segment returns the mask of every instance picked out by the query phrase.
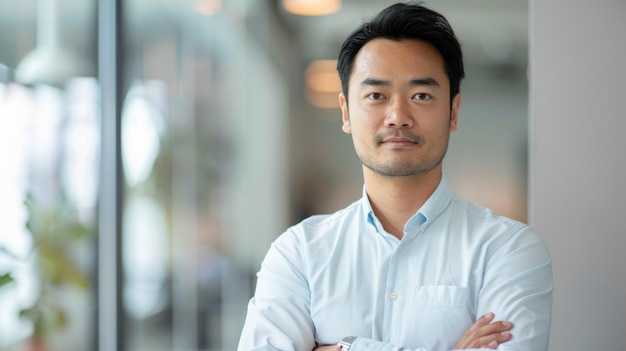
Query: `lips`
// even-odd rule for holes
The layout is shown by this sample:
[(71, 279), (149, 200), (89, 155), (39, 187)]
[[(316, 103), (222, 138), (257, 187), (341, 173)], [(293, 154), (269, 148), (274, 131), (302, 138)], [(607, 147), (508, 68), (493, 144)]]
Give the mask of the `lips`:
[(396, 132), (390, 133), (382, 133), (377, 136), (377, 141), (381, 144), (406, 147), (411, 146), (418, 144), (423, 144), (423, 138), (416, 134), (405, 131)]
[(375, 141), (380, 145), (389, 145), (401, 147), (407, 147), (416, 145), (420, 145), (424, 143), (424, 139), (420, 136), (406, 130), (402, 130), (400, 131), (389, 131), (378, 133), (375, 138)]
[(410, 143), (414, 144), (418, 142), (417, 141), (411, 138), (405, 137), (389, 137), (382, 140), (383, 143)]

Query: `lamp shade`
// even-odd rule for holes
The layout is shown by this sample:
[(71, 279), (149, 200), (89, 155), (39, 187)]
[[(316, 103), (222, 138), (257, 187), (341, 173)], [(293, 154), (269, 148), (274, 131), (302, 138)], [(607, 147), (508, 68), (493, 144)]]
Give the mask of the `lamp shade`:
[(337, 11), (341, 8), (341, 0), (283, 0), (283, 6), (285, 10), (291, 13), (304, 16), (318, 16), (327, 15), (333, 13)]
[(79, 56), (62, 44), (59, 28), (59, 11), (56, 0), (38, 0), (37, 7), (36, 25), (37, 29), (37, 44), (34, 50), (27, 54), (19, 63), (15, 72), (15, 80), (19, 83), (27, 85), (44, 84), (55, 86), (62, 86), (68, 79), (78, 76), (90, 76), (94, 70), (92, 62)]
[(26, 85), (43, 84), (55, 86), (62, 86), (68, 79), (78, 76), (89, 76), (92, 70), (86, 60), (79, 58), (69, 51), (57, 46), (41, 46), (36, 48), (25, 56), (20, 62), (15, 73), (15, 80), (19, 83)]

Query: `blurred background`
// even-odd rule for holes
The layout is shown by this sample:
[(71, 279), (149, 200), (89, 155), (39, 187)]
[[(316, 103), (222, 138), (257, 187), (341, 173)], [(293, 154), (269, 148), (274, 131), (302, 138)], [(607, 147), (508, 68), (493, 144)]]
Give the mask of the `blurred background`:
[[(311, 214), (334, 212), (362, 196), (361, 168), (348, 135), (343, 134), (337, 100), (339, 85), (334, 63), (342, 40), (357, 26), (393, 1), (369, 0), (121, 0), (117, 11), (107, 14), (98, 0), (0, 0), (0, 350), (97, 350), (112, 334), (116, 350), (235, 350), (261, 260), (272, 241), (289, 226)], [(447, 178), (458, 195), (521, 221), (527, 221), (528, 59), (528, 3), (516, 0), (430, 0), (426, 5), (446, 15), (465, 48), (467, 75), (461, 86), (463, 97), (458, 132), (453, 134), (445, 166)], [(107, 329), (102, 314), (113, 309), (116, 330)], [(114, 99), (102, 83), (116, 77)], [(119, 37), (102, 34), (106, 24), (118, 28)], [(115, 129), (104, 127), (112, 119), (119, 123)], [(118, 53), (103, 60), (111, 46)], [(120, 172), (107, 173), (107, 168), (119, 165)], [(109, 216), (102, 208), (113, 208), (117, 215)], [(104, 157), (116, 144), (119, 151)], [(113, 246), (104, 245), (107, 238), (113, 238)], [(112, 193), (118, 197), (113, 203), (107, 200)]]

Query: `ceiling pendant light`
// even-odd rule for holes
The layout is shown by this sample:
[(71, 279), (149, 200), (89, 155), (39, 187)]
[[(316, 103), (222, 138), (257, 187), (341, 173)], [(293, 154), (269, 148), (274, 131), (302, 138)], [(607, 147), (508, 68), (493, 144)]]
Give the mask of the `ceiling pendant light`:
[(328, 15), (333, 13), (337, 11), (341, 8), (341, 0), (283, 0), (283, 6), (285, 10), (289, 12), (297, 15), (308, 16), (317, 16)]
[(76, 76), (89, 76), (93, 75), (94, 68), (90, 61), (76, 54), (63, 43), (60, 31), (61, 13), (56, 0), (38, 0), (37, 5), (36, 25), (37, 29), (37, 44), (35, 49), (29, 53), (21, 60), (16, 69), (15, 76), (17, 82), (24, 85), (45, 84), (61, 87), (69, 79)]

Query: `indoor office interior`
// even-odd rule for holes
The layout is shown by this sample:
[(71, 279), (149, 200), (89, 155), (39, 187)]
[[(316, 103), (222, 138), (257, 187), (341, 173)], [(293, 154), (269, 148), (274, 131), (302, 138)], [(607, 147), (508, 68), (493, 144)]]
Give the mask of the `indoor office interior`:
[[(371, 0), (307, 1), (326, 6), (311, 14), (315, 7), (297, 8), (306, 1), (273, 0), (19, 0), (0, 3), (0, 350), (207, 351), (235, 349), (261, 261), (271, 242), (289, 226), (310, 215), (335, 211), (360, 198), (363, 187), (362, 172), (349, 135), (343, 134), (337, 96), (341, 90), (334, 64), (342, 41), (357, 25), (393, 1)], [(523, 222), (528, 222), (528, 2), (515, 0), (429, 0), (425, 4), (447, 16), (464, 47), (466, 69), (458, 131), (452, 135), (444, 167), (448, 181), (459, 196)]]

